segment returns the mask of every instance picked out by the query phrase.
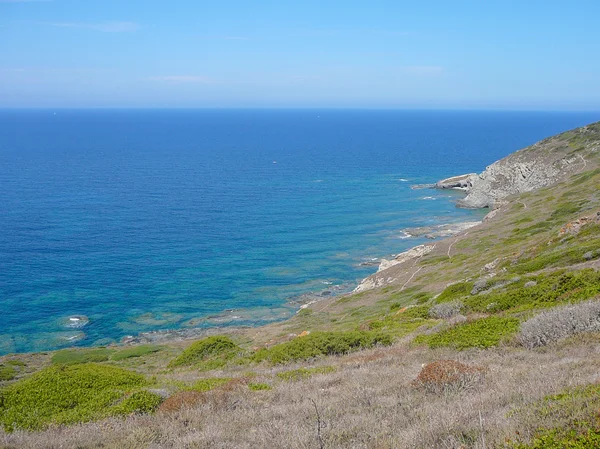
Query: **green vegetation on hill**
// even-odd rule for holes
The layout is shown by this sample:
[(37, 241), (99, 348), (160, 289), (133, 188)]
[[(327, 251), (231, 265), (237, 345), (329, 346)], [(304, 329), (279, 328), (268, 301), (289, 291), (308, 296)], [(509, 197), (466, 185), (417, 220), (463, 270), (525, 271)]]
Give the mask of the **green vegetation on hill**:
[(415, 344), (427, 344), (430, 348), (447, 347), (451, 347), (460, 350), (474, 347), (479, 348), (487, 348), (495, 346), (513, 336), (518, 331), (519, 325), (518, 319), (493, 316), (469, 322), (452, 327), (430, 335), (420, 335), (415, 338)]
[(334, 366), (323, 366), (325, 367), (303, 368), (296, 369), (294, 370), (284, 371), (277, 373), (277, 378), (287, 381), (296, 381), (306, 379), (314, 375), (321, 374), (325, 374), (333, 372), (336, 370)]
[(0, 422), (8, 432), (17, 429), (39, 430), (50, 424), (67, 424), (93, 420), (108, 416), (150, 411), (160, 402), (159, 398), (151, 393), (140, 391), (143, 387), (148, 386), (148, 382), (144, 376), (120, 368), (92, 363), (85, 364), (54, 366), (43, 369), (30, 377), (19, 381), (0, 391)]
[(109, 360), (116, 361), (121, 361), (126, 359), (140, 357), (160, 351), (163, 347), (156, 345), (139, 345), (123, 349), (109, 348), (94, 348), (66, 349), (55, 352), (51, 358), (52, 364), (67, 365), (96, 362), (94, 363), (104, 362)]
[(17, 371), (14, 366), (6, 365), (0, 365), (0, 381), (8, 381), (13, 379), (16, 377)]
[(142, 357), (146, 355), (158, 352), (162, 350), (162, 347), (157, 345), (139, 345), (123, 349), (111, 354), (110, 359), (114, 361), (119, 361), (132, 358)]
[(205, 378), (199, 380), (192, 385), (189, 389), (190, 390), (201, 392), (209, 391), (217, 387), (225, 384), (231, 381), (231, 378)]
[(91, 349), (87, 348), (85, 349), (66, 349), (58, 351), (54, 353), (51, 360), (53, 364), (68, 365), (96, 362), (106, 362), (115, 351), (113, 349), (103, 348), (93, 348)]
[(463, 298), (463, 302), (468, 309), (478, 312), (496, 312), (510, 310), (519, 310), (550, 307), (560, 304), (578, 302), (592, 297), (600, 293), (600, 272), (590, 269), (575, 271), (557, 271), (523, 278), (515, 282), (510, 282), (506, 287), (487, 293)]
[(316, 332), (300, 338), (296, 338), (288, 342), (279, 344), (267, 349), (262, 349), (258, 351), (252, 356), (252, 360), (256, 362), (267, 361), (273, 364), (281, 364), (299, 360), (306, 360), (331, 355), (340, 355), (361, 349), (370, 348), (376, 345), (390, 345), (392, 342), (392, 336), (379, 332), (361, 331), (349, 331), (347, 332)]
[(232, 341), (229, 337), (221, 336), (211, 336), (196, 342), (192, 344), (187, 348), (177, 357), (169, 363), (169, 367), (173, 368), (182, 366), (203, 365), (207, 369), (214, 369), (225, 365), (227, 361), (231, 359), (241, 352), (241, 348)]
[(519, 442), (510, 443), (509, 446), (514, 449), (588, 449), (600, 447), (600, 428), (598, 420), (598, 409), (600, 405), (600, 385), (594, 384), (586, 386), (567, 389), (557, 394), (548, 396), (542, 400), (524, 409), (515, 411), (516, 418), (526, 419), (527, 415), (531, 417), (542, 417), (549, 422), (554, 423), (554, 427), (549, 428), (535, 429), (535, 437), (527, 443)]

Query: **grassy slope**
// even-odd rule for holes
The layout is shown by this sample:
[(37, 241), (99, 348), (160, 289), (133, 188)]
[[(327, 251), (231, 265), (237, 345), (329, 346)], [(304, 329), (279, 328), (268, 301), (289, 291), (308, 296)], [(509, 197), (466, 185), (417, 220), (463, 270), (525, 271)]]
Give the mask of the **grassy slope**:
[[(572, 386), (597, 382), (599, 335), (578, 336), (537, 350), (525, 350), (513, 337), (517, 324), (547, 307), (597, 297), (595, 271), (581, 272), (585, 268), (597, 269), (600, 245), (600, 227), (590, 224), (577, 235), (563, 239), (558, 232), (567, 222), (600, 211), (600, 123), (544, 140), (527, 151), (552, 151), (581, 155), (582, 171), (561, 184), (510, 198), (495, 217), (458, 236), (437, 242), (434, 251), (407, 267), (395, 267), (397, 280), (383, 288), (320, 302), (286, 322), (231, 335), (240, 349), (219, 357), (200, 359), (188, 366), (169, 369), (168, 365), (190, 342), (176, 342), (119, 357), (115, 353), (79, 351), (77, 355), (30, 354), (0, 358), (0, 364), (14, 366), (14, 379), (3, 382), (9, 386), (55, 361), (96, 362), (131, 369), (154, 377), (156, 389), (169, 394), (189, 394), (191, 409), (111, 421), (107, 426), (84, 424), (60, 431), (51, 429), (44, 432), (0, 434), (0, 447), (42, 447), (61, 442), (66, 447), (96, 447), (99, 440), (107, 447), (183, 447), (203, 447), (217, 440), (224, 447), (319, 447), (322, 441), (326, 447), (500, 447), (508, 440), (530, 441), (539, 427), (564, 429), (576, 419), (594, 429), (594, 418), (587, 416), (600, 405), (596, 395), (574, 406), (567, 399), (566, 412), (555, 414), (544, 412), (544, 398)], [(484, 378), (453, 391), (433, 395), (415, 388), (412, 383), (423, 364), (440, 359), (456, 359), (483, 368)], [(454, 301), (462, 303), (461, 314), (469, 320), (466, 324), (430, 317), (431, 308), (442, 301)], [(284, 354), (335, 354), (367, 347), (374, 341), (382, 342), (391, 337), (397, 342), (391, 346), (294, 362)], [(303, 340), (290, 336), (304, 331), (345, 331), (328, 343), (329, 333)], [(487, 295), (470, 295), (472, 284), (489, 278), (488, 284), (498, 287)], [(573, 271), (577, 279), (569, 284), (557, 269)], [(253, 351), (266, 345), (285, 344), (258, 356)], [(533, 278), (538, 286), (528, 290), (523, 285)], [(287, 364), (271, 365), (267, 360), (283, 360)], [(317, 410), (323, 426), (318, 436)], [(300, 368), (301, 375), (285, 374)], [(560, 295), (551, 295), (560, 287)]]

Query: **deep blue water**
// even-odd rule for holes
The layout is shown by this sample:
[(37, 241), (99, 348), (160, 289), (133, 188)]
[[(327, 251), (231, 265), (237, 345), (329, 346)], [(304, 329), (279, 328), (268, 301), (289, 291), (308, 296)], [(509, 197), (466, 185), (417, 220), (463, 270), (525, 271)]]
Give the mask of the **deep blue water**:
[[(483, 170), (489, 163), (547, 136), (597, 120), (598, 113), (447, 112), (405, 111), (270, 110), (42, 111), (1, 110), (0, 119), (0, 353), (53, 349), (70, 345), (105, 344), (131, 334), (158, 329), (257, 324), (291, 316), (297, 306), (287, 301), (307, 292), (346, 291), (377, 268), (360, 263), (401, 251), (423, 240), (400, 238), (402, 229), (413, 226), (480, 219), (482, 212), (456, 209), (452, 201), (458, 193), (410, 189), (412, 184), (429, 183), (451, 175)], [(89, 316), (89, 324), (81, 329), (68, 328), (69, 316)]]

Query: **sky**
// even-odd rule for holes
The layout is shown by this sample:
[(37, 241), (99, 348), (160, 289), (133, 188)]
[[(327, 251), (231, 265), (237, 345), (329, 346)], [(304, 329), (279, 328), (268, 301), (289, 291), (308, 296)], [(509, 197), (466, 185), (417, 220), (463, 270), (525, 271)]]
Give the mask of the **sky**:
[(438, 109), (579, 110), (600, 110), (600, 1), (596, 0), (397, 0), (393, 1), (283, 0), (0, 0), (0, 108), (227, 108), (282, 107)]

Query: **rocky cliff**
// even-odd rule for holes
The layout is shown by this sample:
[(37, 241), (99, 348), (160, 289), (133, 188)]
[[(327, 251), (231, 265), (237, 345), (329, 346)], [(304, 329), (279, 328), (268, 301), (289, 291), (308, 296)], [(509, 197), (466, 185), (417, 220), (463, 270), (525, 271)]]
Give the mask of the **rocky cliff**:
[(587, 163), (591, 162), (596, 165), (596, 159), (600, 145), (600, 121), (541, 141), (531, 146), (516, 152), (490, 165), (480, 175), (470, 174), (457, 176), (436, 182), (435, 187), (442, 189), (451, 188), (464, 190), (467, 196), (457, 202), (458, 207), (475, 208), (492, 208), (501, 200), (510, 195), (531, 191), (560, 182), (572, 175), (590, 168)]
[[(484, 222), (493, 220), (501, 205), (509, 201), (508, 196), (531, 191), (567, 180), (570, 176), (584, 171), (594, 173), (600, 164), (600, 121), (593, 124), (551, 137), (516, 152), (490, 165), (480, 174), (468, 174), (451, 177), (437, 182), (433, 187), (440, 189), (455, 189), (465, 191), (466, 197), (458, 201), (457, 206), (469, 208), (495, 208), (485, 217)], [(455, 238), (442, 240), (432, 244), (418, 246), (402, 253), (392, 260), (382, 260), (378, 272), (364, 279), (353, 292), (361, 292), (400, 282), (408, 284), (419, 272), (423, 267), (419, 265), (420, 259), (435, 250), (438, 254), (446, 254), (450, 260), (453, 245), (469, 233), (473, 224), (468, 224), (457, 233), (451, 233)], [(420, 234), (410, 230), (410, 235), (428, 236), (429, 231)], [(446, 235), (432, 232), (435, 237), (447, 237)]]

